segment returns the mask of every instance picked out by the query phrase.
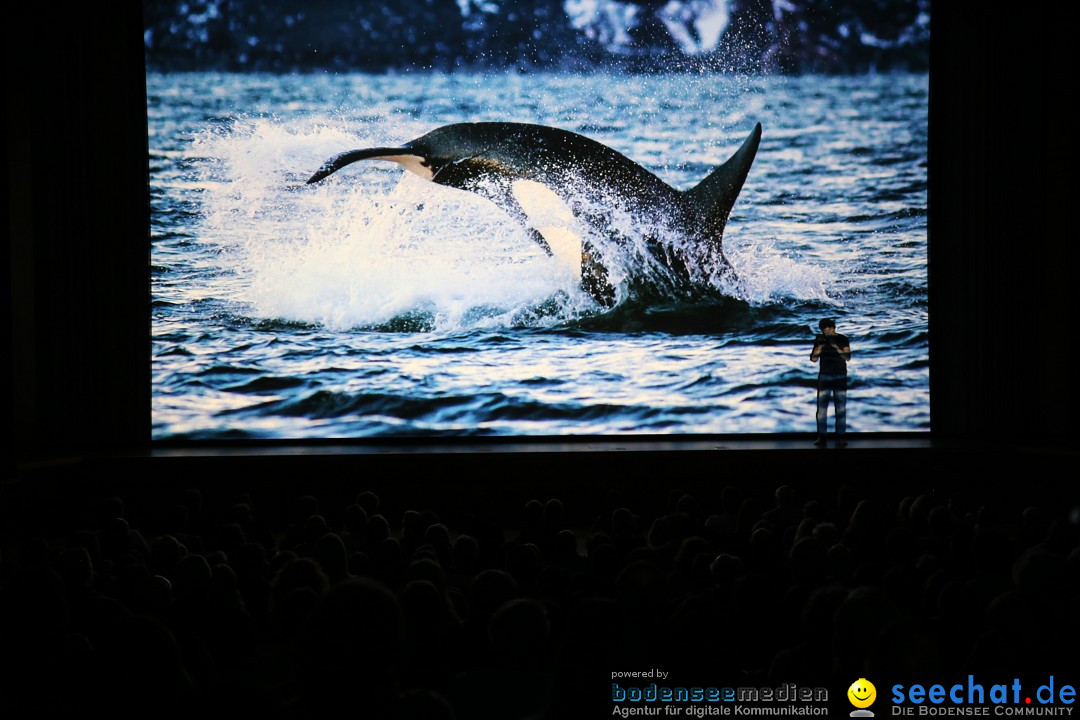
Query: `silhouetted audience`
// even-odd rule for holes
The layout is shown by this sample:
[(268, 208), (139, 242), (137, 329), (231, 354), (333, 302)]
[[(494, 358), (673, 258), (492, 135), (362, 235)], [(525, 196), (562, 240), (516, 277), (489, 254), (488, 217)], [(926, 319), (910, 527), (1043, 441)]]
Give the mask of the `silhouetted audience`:
[(705, 653), (715, 676), (730, 684), (842, 686), (862, 676), (957, 678), (973, 669), (1009, 676), (1018, 667), (1059, 672), (1049, 662), (1077, 645), (1080, 557), (1076, 513), (924, 495), (894, 501), (864, 497), (847, 485), (833, 497), (801, 498), (793, 486), (729, 485), (711, 499), (674, 490), (655, 508), (613, 491), (598, 508), (576, 508), (570, 499), (532, 499), (507, 516), (460, 516), (365, 490), (337, 508), (310, 494), (296, 497), (281, 518), (266, 514), (246, 492), (217, 508), (193, 488), (155, 524), (134, 522), (123, 497), (105, 496), (85, 527), (42, 526), (38, 534), (7, 541), (0, 566), (0, 647), (18, 662), (7, 672), (4, 702), (29, 714), (112, 711), (149, 717), (225, 710), (260, 717), (315, 719), (362, 707), (364, 718), (544, 720), (575, 717), (584, 699), (604, 694), (610, 670), (660, 667), (688, 673)]

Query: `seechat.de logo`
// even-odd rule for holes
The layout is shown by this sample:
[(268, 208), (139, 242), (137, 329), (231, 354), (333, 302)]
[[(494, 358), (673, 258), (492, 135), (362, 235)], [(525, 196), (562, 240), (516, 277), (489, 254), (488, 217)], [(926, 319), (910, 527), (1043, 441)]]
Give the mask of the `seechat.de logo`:
[(860, 678), (851, 684), (847, 692), (847, 696), (851, 704), (857, 709), (850, 713), (850, 717), (874, 717), (874, 713), (868, 709), (874, 702), (876, 698), (876, 688), (872, 683), (864, 678)]
[(1076, 697), (1076, 688), (1052, 675), (1032, 692), (1031, 685), (1025, 687), (1019, 678), (1012, 678), (1010, 682), (985, 685), (969, 674), (966, 681), (950, 685), (938, 684), (913, 684), (909, 686), (898, 684), (892, 686), (892, 716), (995, 716), (999, 717), (1020, 716), (1071, 716)]

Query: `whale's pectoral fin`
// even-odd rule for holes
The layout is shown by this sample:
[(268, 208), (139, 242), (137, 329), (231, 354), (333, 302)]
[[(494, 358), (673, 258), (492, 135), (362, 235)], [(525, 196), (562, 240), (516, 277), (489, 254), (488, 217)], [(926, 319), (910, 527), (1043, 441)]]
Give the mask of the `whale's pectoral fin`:
[(763, 127), (759, 122), (740, 147), (725, 163), (715, 170), (695, 187), (685, 192), (685, 196), (693, 210), (700, 218), (701, 226), (707, 237), (720, 238), (731, 211), (745, 181), (759, 146)]
[(539, 245), (549, 257), (554, 254), (549, 243), (541, 232), (534, 228), (526, 227), (526, 229), (531, 239)]
[(528, 214), (515, 196), (513, 188), (514, 178), (507, 174), (499, 172), (497, 168), (488, 167), (472, 162), (460, 162), (446, 165), (435, 174), (432, 181), (438, 184), (472, 192), (490, 200), (525, 227), (530, 236), (549, 256), (553, 254), (551, 247), (541, 232), (530, 224)]
[(601, 261), (600, 255), (585, 235), (583, 239), (579, 222), (574, 212), (560, 195), (542, 183), (532, 180), (516, 180), (511, 187), (514, 196), (527, 215), (529, 226), (540, 232), (549, 245), (555, 257), (570, 267), (581, 286), (602, 307), (609, 308), (615, 305), (615, 292), (610, 282), (607, 269)]

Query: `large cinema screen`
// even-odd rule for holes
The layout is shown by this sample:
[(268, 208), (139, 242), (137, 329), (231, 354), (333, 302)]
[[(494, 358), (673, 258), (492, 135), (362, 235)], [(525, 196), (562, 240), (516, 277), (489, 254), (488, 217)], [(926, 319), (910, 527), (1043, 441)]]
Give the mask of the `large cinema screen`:
[[(927, 246), (930, 1), (737, 3), (732, 0), (672, 0), (666, 3), (572, 0), (317, 4), (200, 1), (144, 4), (152, 263), (152, 436), (155, 441), (616, 436), (815, 433), (821, 374), (843, 372), (847, 433), (904, 433), (930, 430)], [(826, 317), (850, 350), (810, 358)], [(828, 431), (834, 431), (838, 394), (827, 395)]]

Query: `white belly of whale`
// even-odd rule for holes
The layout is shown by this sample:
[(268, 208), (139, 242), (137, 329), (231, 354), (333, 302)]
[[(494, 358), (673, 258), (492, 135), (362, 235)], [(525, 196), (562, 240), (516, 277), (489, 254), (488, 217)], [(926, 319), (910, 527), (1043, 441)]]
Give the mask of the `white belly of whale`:
[(512, 184), (512, 191), (515, 198), (525, 212), (530, 226), (540, 233), (549, 246), (555, 258), (570, 269), (576, 281), (581, 279), (582, 242), (580, 234), (576, 227), (577, 221), (568, 205), (553, 191), (539, 182), (528, 180), (518, 180)]

